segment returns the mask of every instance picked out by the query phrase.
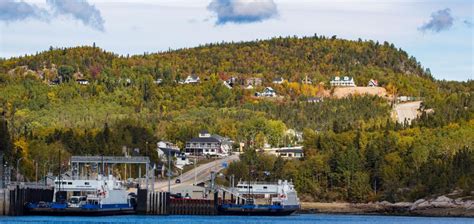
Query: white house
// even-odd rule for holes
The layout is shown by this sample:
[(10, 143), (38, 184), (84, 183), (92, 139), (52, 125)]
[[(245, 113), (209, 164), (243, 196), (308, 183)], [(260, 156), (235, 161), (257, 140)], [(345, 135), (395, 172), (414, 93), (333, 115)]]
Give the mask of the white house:
[(89, 81), (85, 79), (76, 79), (76, 82), (81, 85), (89, 85)]
[(379, 85), (377, 80), (372, 79), (368, 82), (368, 86), (371, 87), (377, 87)]
[(223, 83), (225, 87), (229, 88), (227, 89), (232, 89), (233, 87), (226, 81), (223, 82)]
[(310, 85), (312, 84), (312, 80), (309, 78), (307, 77), (309, 76), (305, 76), (304, 80), (303, 78), (301, 82), (303, 83), (301, 84), (305, 84)]
[(255, 95), (259, 97), (275, 97), (277, 96), (276, 92), (273, 88), (269, 87), (267, 87), (261, 92), (257, 92)]
[(285, 80), (281, 77), (277, 77), (279, 78), (274, 78), (272, 81), (272, 83), (277, 84), (282, 84)]
[(354, 87), (356, 86), (353, 78), (351, 77), (345, 76), (341, 78), (342, 77), (336, 76), (330, 81), (331, 86), (349, 87)]
[(164, 81), (160, 78), (157, 79), (153, 82), (156, 84), (160, 84)]
[(206, 131), (201, 131), (198, 137), (192, 139), (186, 142), (185, 151), (186, 154), (213, 156), (222, 157), (228, 155), (232, 148), (233, 141), (228, 138), (217, 135), (212, 135)]
[(184, 84), (193, 84), (198, 83), (200, 82), (200, 78), (198, 76), (194, 75), (190, 75), (184, 80)]
[(157, 150), (159, 158), (163, 161), (168, 161), (168, 155), (172, 160), (177, 159), (173, 162), (174, 166), (180, 169), (181, 169), (186, 165), (192, 164), (184, 153), (180, 152), (179, 148), (174, 144), (169, 142), (163, 141), (161, 141), (157, 143)]
[(323, 98), (321, 97), (308, 97), (307, 100), (308, 103), (319, 103), (323, 101)]
[(249, 90), (251, 89), (253, 89), (255, 88), (251, 85), (249, 85), (244, 88)]
[(295, 146), (291, 147), (271, 148), (265, 148), (262, 150), (266, 153), (271, 154), (276, 156), (280, 156), (283, 158), (292, 159), (296, 159), (303, 158), (304, 156), (303, 146)]

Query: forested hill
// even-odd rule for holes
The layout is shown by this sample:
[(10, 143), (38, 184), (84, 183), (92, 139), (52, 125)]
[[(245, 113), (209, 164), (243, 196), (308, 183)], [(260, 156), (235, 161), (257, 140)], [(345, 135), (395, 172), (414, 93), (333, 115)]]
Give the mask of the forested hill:
[(246, 42), (209, 44), (194, 48), (176, 50), (159, 53), (130, 56), (120, 56), (107, 52), (95, 47), (80, 47), (61, 49), (53, 49), (34, 55), (9, 59), (1, 63), (0, 71), (6, 72), (18, 66), (27, 65), (29, 69), (38, 70), (49, 68), (53, 65), (68, 65), (89, 77), (95, 79), (106, 74), (123, 75), (139, 74), (148, 75), (170, 81), (184, 78), (190, 74), (196, 74), (202, 77), (222, 73), (230, 75), (247, 77), (259, 74), (269, 80), (276, 77), (282, 77), (291, 81), (299, 81), (306, 76), (318, 82), (327, 82), (331, 77), (344, 75), (353, 76), (360, 85), (364, 85), (371, 79), (377, 79), (381, 84), (398, 83), (402, 90), (407, 89), (411, 95), (415, 94), (414, 89), (421, 86), (412, 85), (413, 81), (419, 77), (432, 79), (430, 72), (424, 70), (417, 60), (392, 44), (369, 41), (354, 41), (314, 36), (302, 38), (290, 37)]
[[(304, 38), (276, 38), (269, 40), (238, 43), (211, 44), (194, 48), (133, 56), (121, 56), (101, 50), (97, 46), (49, 50), (35, 55), (0, 60), (0, 153), (4, 153), (9, 165), (21, 160), (20, 173), (31, 180), (35, 177), (34, 162), (56, 173), (59, 169), (58, 152), (62, 152), (63, 164), (67, 164), (68, 155), (123, 155), (124, 150), (139, 149), (141, 154), (151, 156), (152, 162), (160, 162), (157, 153), (152, 153), (156, 142), (163, 140), (175, 143), (182, 148), (186, 142), (203, 130), (233, 139), (237, 149), (240, 142), (245, 143), (245, 152), (240, 163), (231, 163), (227, 172), (237, 178), (248, 179), (249, 169), (256, 170), (254, 178), (271, 181), (282, 179), (293, 180), (300, 196), (305, 200), (330, 201), (342, 200), (363, 202), (381, 200), (406, 201), (455, 191), (465, 196), (474, 190), (474, 81), (452, 82), (434, 80), (413, 57), (387, 43), (380, 44), (369, 41), (349, 41), (332, 38), (310, 37)], [(377, 79), (390, 95), (421, 96), (424, 102), (419, 110), (420, 117), (409, 123), (395, 123), (391, 115), (393, 101), (388, 97), (369, 96), (331, 97), (330, 78), (337, 75), (353, 76), (357, 85), (365, 87), (370, 79)], [(305, 158), (288, 160), (255, 152), (267, 143), (279, 147), (303, 144)], [(238, 84), (231, 89), (222, 82), (230, 77), (245, 78), (263, 78), (263, 84), (251, 88)], [(277, 92), (276, 97), (256, 97), (254, 93), (261, 92), (267, 85)], [(201, 77), (200, 83), (186, 84), (178, 82), (193, 73)], [(281, 76), (290, 81), (280, 84), (272, 83), (272, 79)], [(313, 83), (301, 83), (306, 75)]]

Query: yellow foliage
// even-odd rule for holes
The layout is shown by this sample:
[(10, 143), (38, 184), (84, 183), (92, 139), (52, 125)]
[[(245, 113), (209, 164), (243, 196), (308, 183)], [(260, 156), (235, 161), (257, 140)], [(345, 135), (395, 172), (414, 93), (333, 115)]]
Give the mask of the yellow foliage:
[(18, 139), (14, 142), (14, 145), (16, 149), (21, 151), (21, 157), (26, 158), (28, 157), (29, 153), (28, 146), (28, 142), (27, 144), (26, 140), (22, 137)]

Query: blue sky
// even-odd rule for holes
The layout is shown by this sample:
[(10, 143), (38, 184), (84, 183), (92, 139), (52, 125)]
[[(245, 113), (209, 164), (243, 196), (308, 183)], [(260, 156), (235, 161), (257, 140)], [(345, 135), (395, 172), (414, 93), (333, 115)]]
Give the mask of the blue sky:
[(140, 54), (194, 46), (212, 42), (265, 39), (277, 36), (311, 36), (315, 33), (328, 36), (336, 35), (341, 38), (386, 41), (393, 43), (418, 59), (424, 67), (430, 68), (433, 75), (436, 79), (459, 80), (474, 79), (473, 23), (474, 1), (468, 0), (411, 0), (225, 0), (56, 0), (0, 0), (0, 57), (6, 58), (39, 52), (52, 47), (70, 47), (80, 45), (90, 45), (94, 42), (104, 49), (120, 54)]

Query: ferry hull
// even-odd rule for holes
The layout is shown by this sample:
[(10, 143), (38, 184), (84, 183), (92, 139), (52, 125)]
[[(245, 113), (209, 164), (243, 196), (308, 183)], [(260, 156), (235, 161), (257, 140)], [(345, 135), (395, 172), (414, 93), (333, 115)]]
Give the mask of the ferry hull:
[(219, 215), (223, 215), (240, 216), (286, 216), (291, 215), (297, 211), (295, 210), (273, 211), (270, 211), (246, 210), (222, 210), (224, 211), (219, 211)]
[(299, 206), (291, 206), (291, 208), (279, 208), (275, 209), (270, 206), (257, 207), (251, 208), (247, 208), (244, 206), (233, 205), (229, 206), (230, 205), (219, 206), (218, 211), (220, 215), (226, 215), (249, 216), (286, 216), (291, 215), (296, 212), (299, 208)]
[(101, 216), (116, 215), (120, 215), (135, 214), (135, 210), (133, 208), (129, 209), (109, 209), (91, 210), (87, 210), (80, 208), (55, 209), (47, 208), (35, 208), (33, 209), (27, 209), (26, 214), (29, 215), (36, 215), (59, 216)]

